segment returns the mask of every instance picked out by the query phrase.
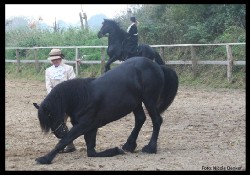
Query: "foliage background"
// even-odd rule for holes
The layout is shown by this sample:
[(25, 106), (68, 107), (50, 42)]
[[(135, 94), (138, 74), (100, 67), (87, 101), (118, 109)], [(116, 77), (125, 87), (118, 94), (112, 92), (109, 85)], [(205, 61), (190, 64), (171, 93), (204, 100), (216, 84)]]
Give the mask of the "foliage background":
[[(129, 24), (129, 18), (131, 15), (135, 16), (139, 22), (138, 28), (139, 34), (139, 42), (152, 45), (161, 44), (196, 44), (219, 43), (229, 43), (246, 42), (246, 4), (151, 4), (134, 5), (131, 13), (126, 12), (114, 19), (120, 23), (121, 27), (125, 30)], [(65, 28), (55, 31), (37, 27), (31, 29), (28, 25), (17, 28), (9, 28), (10, 21), (6, 20), (5, 25), (6, 30), (5, 33), (5, 43), (6, 47), (23, 47), (46, 46), (92, 46), (107, 45), (107, 38), (98, 39), (97, 34), (97, 30), (83, 30), (80, 26)], [(226, 80), (226, 66), (219, 66), (205, 65), (199, 66), (198, 77), (193, 77), (191, 67), (187, 65), (174, 66), (179, 75), (181, 83), (192, 85), (202, 85), (206, 86), (244, 88), (245, 86), (245, 66), (234, 66), (232, 83), (228, 84)], [(44, 71), (50, 64), (44, 64), (38, 73), (26, 68), (27, 64), (22, 66), (22, 71), (17, 73), (13, 64), (6, 63), (6, 76), (19, 78), (34, 77), (43, 81)], [(209, 60), (226, 60), (225, 48), (219, 47), (197, 47), (197, 54), (200, 59)], [(181, 60), (190, 58), (190, 52), (186, 47), (178, 48), (166, 49), (164, 54), (167, 55), (167, 60)], [(92, 65), (81, 65), (80, 77), (93, 76), (97, 76), (101, 74), (99, 67)], [(81, 49), (80, 52), (82, 57), (86, 60), (100, 60), (101, 56), (100, 49)], [(233, 46), (233, 56), (235, 60), (246, 60), (245, 47), (239, 46)], [(68, 61), (75, 58), (75, 49), (62, 49)], [(33, 52), (29, 50), (22, 50), (20, 54), (21, 59), (33, 59)], [(5, 59), (15, 59), (15, 50), (5, 50)], [(49, 49), (39, 50), (38, 58), (43, 60), (47, 58)], [(22, 20), (28, 21), (28, 19), (18, 17)]]

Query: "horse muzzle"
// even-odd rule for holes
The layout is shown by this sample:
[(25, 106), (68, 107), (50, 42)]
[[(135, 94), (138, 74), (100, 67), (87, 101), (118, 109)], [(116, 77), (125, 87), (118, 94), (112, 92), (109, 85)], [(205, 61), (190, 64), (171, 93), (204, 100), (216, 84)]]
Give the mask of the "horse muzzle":
[(64, 137), (68, 132), (69, 131), (68, 128), (65, 123), (62, 123), (58, 128), (51, 132), (54, 133), (55, 136), (60, 139)]

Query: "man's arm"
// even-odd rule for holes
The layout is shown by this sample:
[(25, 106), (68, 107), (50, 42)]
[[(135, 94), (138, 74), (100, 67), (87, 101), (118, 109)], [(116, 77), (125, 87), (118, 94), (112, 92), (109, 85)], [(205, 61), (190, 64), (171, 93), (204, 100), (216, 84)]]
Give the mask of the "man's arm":
[(73, 66), (70, 66), (68, 70), (67, 71), (67, 76), (68, 80), (71, 79), (76, 78), (75, 72), (74, 71)]

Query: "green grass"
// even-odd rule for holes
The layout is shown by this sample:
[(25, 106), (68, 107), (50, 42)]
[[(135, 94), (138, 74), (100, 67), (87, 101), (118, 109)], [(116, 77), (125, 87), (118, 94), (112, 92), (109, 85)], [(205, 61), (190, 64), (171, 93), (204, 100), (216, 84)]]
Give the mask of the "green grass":
[(246, 75), (244, 69), (244, 67), (236, 68), (239, 70), (233, 69), (231, 82), (228, 81), (227, 76), (227, 67), (223, 65), (199, 65), (198, 67), (196, 76), (193, 75), (192, 69), (189, 65), (184, 68), (176, 68), (177, 74), (178, 72), (180, 84), (188, 86), (200, 87), (207, 88), (205, 87), (212, 88), (223, 88), (240, 89), (244, 89), (245, 87), (245, 83)]
[(9, 63), (5, 63), (5, 78), (10, 79), (15, 79), (32, 80), (45, 81), (45, 69), (46, 69), (45, 65), (43, 65), (41, 66), (39, 71), (37, 72), (34, 64), (22, 64), (21, 63), (19, 71), (18, 69), (16, 65), (17, 64)]
[[(227, 73), (226, 66), (222, 66), (220, 65), (216, 66), (208, 65), (199, 65), (197, 70), (197, 74), (198, 75), (194, 76), (192, 69), (190, 65), (183, 65), (175, 66), (171, 65), (176, 71), (179, 77), (179, 82), (180, 86), (188, 86), (206, 88), (222, 88), (241, 89), (245, 89), (246, 85), (245, 78), (246, 80), (245, 66), (238, 66), (233, 68), (232, 81), (231, 83), (228, 82), (227, 77)], [(35, 67), (33, 63), (27, 64), (21, 64), (19, 72), (15, 63), (5, 63), (5, 78), (10, 79), (37, 80), (43, 82), (45, 81), (45, 69), (51, 65), (49, 64), (40, 64), (40, 68), (38, 72), (37, 72)], [(101, 75), (101, 68), (102, 68), (100, 64), (85, 65), (86, 64), (79, 67), (79, 73), (78, 77), (84, 78), (91, 77), (97, 77)], [(118, 65), (112, 64), (111, 69)]]

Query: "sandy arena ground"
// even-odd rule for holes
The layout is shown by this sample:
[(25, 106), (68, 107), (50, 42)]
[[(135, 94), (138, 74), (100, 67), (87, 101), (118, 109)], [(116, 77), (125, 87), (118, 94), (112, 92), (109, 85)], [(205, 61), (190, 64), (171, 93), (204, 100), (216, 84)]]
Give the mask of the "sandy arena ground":
[[(6, 79), (5, 92), (5, 170), (99, 170), (154, 170), (158, 171), (167, 170), (246, 170), (246, 94), (245, 90), (238, 90), (220, 89), (216, 90), (184, 87), (180, 87), (176, 98), (168, 110), (163, 113), (163, 123), (161, 127), (158, 143), (158, 150), (157, 154), (146, 154), (141, 152), (142, 147), (148, 142), (151, 135), (152, 126), (149, 116), (147, 119), (138, 137), (137, 146), (135, 153), (128, 153), (114, 157), (100, 158), (91, 158), (86, 156), (86, 148), (83, 135), (74, 141), (77, 148), (76, 152), (57, 155), (50, 165), (42, 165), (36, 164), (35, 159), (48, 153), (57, 144), (58, 140), (53, 134), (44, 135), (41, 131), (37, 115), (37, 111), (32, 104), (34, 101), (40, 103), (46, 95), (45, 84), (39, 81), (9, 80)], [(132, 113), (119, 120), (109, 124), (99, 129), (97, 137), (97, 151), (113, 147), (120, 146), (125, 142), (131, 131), (134, 125), (134, 119)], [(69, 121), (67, 126), (71, 127)]]

